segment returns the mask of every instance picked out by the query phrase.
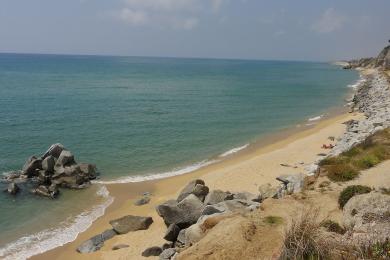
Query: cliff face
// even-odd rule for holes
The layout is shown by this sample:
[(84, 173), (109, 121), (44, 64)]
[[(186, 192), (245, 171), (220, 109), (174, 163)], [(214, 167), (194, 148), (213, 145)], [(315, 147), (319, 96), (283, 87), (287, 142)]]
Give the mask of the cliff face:
[(376, 59), (376, 67), (382, 67), (387, 70), (390, 69), (390, 45), (386, 47), (385, 47), (380, 53)]
[(385, 47), (376, 58), (364, 58), (348, 61), (348, 65), (344, 66), (344, 69), (363, 68), (381, 68), (385, 70), (390, 70), (390, 45), (386, 47)]

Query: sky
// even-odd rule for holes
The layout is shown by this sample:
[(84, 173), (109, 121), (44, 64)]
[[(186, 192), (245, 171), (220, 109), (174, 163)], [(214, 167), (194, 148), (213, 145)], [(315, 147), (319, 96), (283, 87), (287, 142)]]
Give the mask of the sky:
[(390, 0), (196, 0), (0, 0), (0, 52), (28, 53), (76, 54), (140, 56), (224, 58), (280, 60), (301, 60), (326, 61), (374, 56), (387, 44), (390, 37)]

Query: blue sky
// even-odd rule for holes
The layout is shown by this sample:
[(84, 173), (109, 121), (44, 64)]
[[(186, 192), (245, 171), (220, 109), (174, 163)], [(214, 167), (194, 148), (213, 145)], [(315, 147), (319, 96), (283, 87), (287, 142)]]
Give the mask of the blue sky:
[(390, 37), (390, 0), (340, 0), (336, 1), (310, 0), (119, 0), (0, 0), (0, 52), (84, 54), (181, 57), (200, 57), (266, 59), (309, 60), (331, 60), (376, 55)]

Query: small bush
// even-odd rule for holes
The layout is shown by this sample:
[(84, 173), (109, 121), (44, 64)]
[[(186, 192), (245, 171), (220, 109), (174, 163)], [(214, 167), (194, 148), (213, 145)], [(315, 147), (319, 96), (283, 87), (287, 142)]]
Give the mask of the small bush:
[(346, 203), (354, 196), (356, 195), (363, 194), (371, 192), (371, 188), (367, 186), (357, 185), (352, 185), (347, 187), (340, 193), (338, 201), (340, 208), (343, 208)]
[(271, 225), (278, 225), (282, 223), (283, 223), (283, 218), (282, 218), (278, 216), (268, 216), (264, 218), (264, 222)]
[(360, 169), (368, 169), (372, 167), (373, 167), (379, 163), (380, 163), (380, 159), (374, 154), (369, 154), (357, 160), (356, 162)]
[(332, 180), (333, 181), (339, 182), (343, 182), (352, 180), (358, 176), (358, 171), (354, 168), (348, 164), (337, 164), (335, 165), (331, 165), (327, 167), (326, 166), (327, 174), (328, 178)]
[(321, 223), (321, 225), (327, 229), (327, 231), (336, 233), (341, 234), (343, 234), (347, 231), (342, 227), (338, 224), (338, 223), (331, 220), (327, 220)]

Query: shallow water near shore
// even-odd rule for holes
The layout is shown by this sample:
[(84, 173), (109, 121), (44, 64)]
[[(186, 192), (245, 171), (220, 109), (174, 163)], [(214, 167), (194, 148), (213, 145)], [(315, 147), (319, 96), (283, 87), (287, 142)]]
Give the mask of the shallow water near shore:
[[(134, 181), (185, 173), (231, 155), (267, 134), (304, 122), (313, 123), (332, 107), (341, 106), (348, 91), (347, 85), (359, 79), (356, 71), (347, 71), (325, 63), (190, 59), (78, 56), (26, 55), (0, 54), (0, 141), (0, 171), (5, 172), (21, 168), (27, 157), (33, 154), (41, 154), (52, 143), (60, 142), (74, 152), (77, 160), (96, 163), (102, 175), (99, 181), (103, 183)], [(31, 243), (18, 238), (34, 234), (46, 228), (55, 228), (57, 223), (67, 223), (66, 227), (86, 226), (110, 203), (110, 197), (97, 195), (100, 185), (87, 190), (64, 192), (58, 201), (33, 198), (24, 193), (12, 199), (5, 193), (0, 194), (2, 209), (0, 220), (0, 256), (8, 255), (4, 248), (19, 250)], [(37, 241), (46, 239), (47, 243), (39, 244), (43, 251), (59, 241), (48, 240), (43, 236), (35, 236)], [(85, 218), (77, 225), (70, 225), (83, 210)], [(16, 249), (11, 247), (13, 241), (21, 242)], [(67, 237), (57, 236), (64, 241), (73, 239), (71, 235)], [(95, 211), (96, 215), (85, 215)], [(93, 207), (102, 204), (101, 208)]]

